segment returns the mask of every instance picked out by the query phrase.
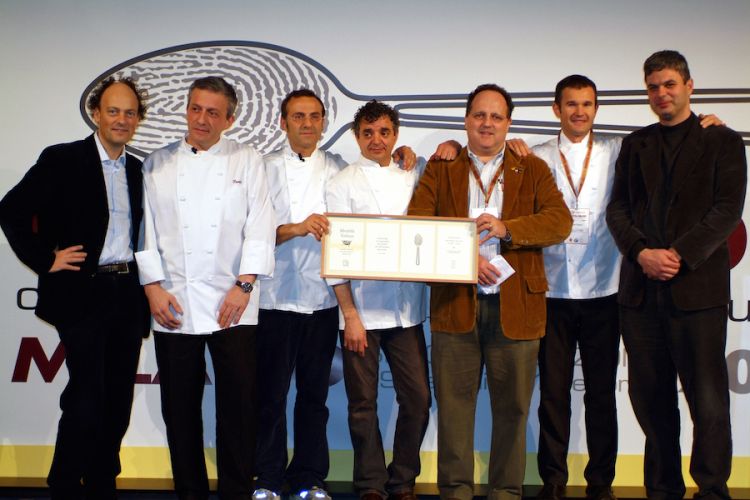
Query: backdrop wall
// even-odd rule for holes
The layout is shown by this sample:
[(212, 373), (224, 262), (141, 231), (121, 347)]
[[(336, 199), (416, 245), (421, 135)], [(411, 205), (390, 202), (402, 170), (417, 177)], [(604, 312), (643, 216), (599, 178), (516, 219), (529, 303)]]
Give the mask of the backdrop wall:
[[(658, 2), (534, 1), (505, 4), (491, 0), (459, 3), (441, 0), (363, 2), (338, 0), (299, 2), (215, 1), (130, 1), (126, 5), (108, 0), (0, 0), (0, 88), (4, 97), (0, 141), (0, 196), (16, 184), (46, 145), (79, 139), (92, 131), (78, 104), (98, 77), (118, 71), (138, 77), (156, 93), (188, 83), (195, 75), (178, 68), (190, 54), (202, 54), (202, 69), (224, 73), (242, 88), (242, 115), (230, 133), (266, 152), (279, 144), (278, 105), (285, 92), (306, 82), (324, 95), (331, 116), (323, 144), (351, 161), (357, 157), (357, 146), (346, 126), (362, 101), (377, 95), (400, 108), (405, 121), (398, 140), (426, 157), (441, 142), (452, 137), (463, 142), (461, 97), (481, 82), (498, 82), (519, 99), (511, 134), (536, 144), (556, 130), (550, 103), (555, 83), (565, 75), (582, 72), (598, 84), (602, 103), (596, 122), (615, 133), (655, 121), (645, 102), (641, 64), (653, 51), (673, 47), (687, 56), (698, 92), (693, 99), (695, 111), (716, 113), (750, 142), (750, 66), (748, 62), (750, 3), (743, 1), (708, 2), (673, 0)], [(0, 486), (44, 484), (59, 416), (58, 399), (67, 377), (56, 331), (33, 316), (36, 277), (15, 258), (4, 237), (0, 236), (0, 433)], [(152, 339), (144, 343), (131, 427), (123, 444), (123, 487), (169, 487), (169, 465), (159, 399)], [(750, 265), (745, 258), (732, 271), (732, 302), (727, 354), (730, 376), (735, 460), (731, 488), (750, 488), (750, 371)], [(620, 432), (617, 487), (642, 485), (643, 438), (627, 398), (627, 357), (623, 349), (618, 377)], [(333, 457), (332, 481), (344, 484), (351, 478), (350, 445), (346, 423), (346, 400), (337, 365), (331, 380), (329, 436)], [(156, 111), (133, 145), (143, 153), (181, 136), (181, 127), (168, 125), (170, 117), (180, 122), (184, 92), (175, 94), (176, 111)], [(583, 383), (579, 372), (574, 383), (571, 453), (571, 484), (582, 484), (586, 450), (582, 408)], [(379, 413), (386, 446), (391, 447), (396, 410), (388, 366), (382, 365)], [(484, 390), (478, 410), (476, 438), (478, 480), (484, 478), (489, 439), (489, 404)], [(436, 480), (434, 417), (423, 445), (423, 492)], [(538, 427), (535, 394), (528, 430), (527, 484), (539, 484), (535, 460)], [(213, 386), (207, 385), (204, 403), (207, 453), (213, 461)], [(683, 400), (682, 452), (690, 451), (692, 426)], [(148, 140), (147, 130), (160, 138)]]

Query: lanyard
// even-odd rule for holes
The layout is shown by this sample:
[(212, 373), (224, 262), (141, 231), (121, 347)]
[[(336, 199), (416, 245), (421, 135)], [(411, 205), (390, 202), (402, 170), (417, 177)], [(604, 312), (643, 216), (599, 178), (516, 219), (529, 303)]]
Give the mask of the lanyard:
[(488, 189), (485, 189), (481, 180), (481, 175), (473, 160), (470, 163), (471, 167), (471, 171), (484, 197), (485, 204), (485, 208), (488, 207), (489, 202), (495, 187), (503, 172), (504, 168), (504, 160), (498, 167), (495, 174), (492, 179), (489, 185)]
[(576, 187), (573, 181), (569, 166), (565, 156), (560, 149), (560, 135), (558, 135), (558, 150), (567, 179), (576, 199), (576, 207), (578, 203), (578, 198), (584, 184), (586, 178), (590, 160), (593, 144), (593, 138), (594, 134), (592, 130), (589, 134), (589, 139), (587, 147), (587, 152), (585, 157), (578, 187)]

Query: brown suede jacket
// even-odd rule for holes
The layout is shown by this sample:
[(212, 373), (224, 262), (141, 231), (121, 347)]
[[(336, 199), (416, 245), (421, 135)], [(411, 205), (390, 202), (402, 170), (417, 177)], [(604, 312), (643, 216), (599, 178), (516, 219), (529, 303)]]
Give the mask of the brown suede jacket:
[[(511, 339), (524, 340), (541, 338), (544, 334), (546, 318), (545, 292), (548, 288), (544, 270), (542, 248), (563, 241), (571, 231), (572, 219), (546, 163), (535, 156), (528, 156), (521, 159), (506, 148), (504, 163), (504, 193), (501, 218), (512, 235), (512, 244), (502, 247), (502, 254), (516, 272), (500, 287), (501, 321), (504, 335)], [(430, 161), (413, 195), (408, 210), (408, 215), (458, 217), (468, 217), (469, 210), (468, 203), (470, 159), (465, 147), (454, 161)], [(474, 329), (476, 318), (477, 294), (476, 285), (432, 283), (431, 288), (430, 322), (432, 330), (450, 333), (468, 333)]]

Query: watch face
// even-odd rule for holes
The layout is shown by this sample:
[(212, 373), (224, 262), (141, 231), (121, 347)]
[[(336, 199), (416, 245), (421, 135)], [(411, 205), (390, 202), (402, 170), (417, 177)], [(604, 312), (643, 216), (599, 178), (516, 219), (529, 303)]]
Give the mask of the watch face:
[(248, 282), (243, 282), (237, 281), (236, 284), (238, 286), (246, 293), (251, 293), (253, 289), (253, 284)]

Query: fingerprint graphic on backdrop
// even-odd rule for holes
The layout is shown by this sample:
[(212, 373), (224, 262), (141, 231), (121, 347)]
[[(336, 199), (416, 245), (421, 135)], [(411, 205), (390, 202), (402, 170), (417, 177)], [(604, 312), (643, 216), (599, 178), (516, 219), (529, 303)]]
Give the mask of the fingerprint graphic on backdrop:
[[(188, 87), (196, 78), (213, 75), (222, 76), (237, 88), (240, 102), (234, 126), (225, 134), (230, 138), (253, 145), (263, 154), (283, 146), (285, 136), (279, 125), (280, 103), (288, 92), (303, 87), (312, 89), (326, 105), (328, 124), (321, 147), (326, 149), (348, 130), (355, 110), (365, 101), (376, 99), (387, 102), (400, 112), (401, 126), (434, 129), (463, 129), (466, 93), (409, 95), (361, 95), (348, 90), (329, 70), (308, 56), (284, 47), (265, 43), (245, 41), (210, 41), (166, 48), (131, 59), (99, 75), (83, 92), (80, 104), (82, 116), (91, 128), (96, 129), (85, 109), (85, 101), (97, 83), (108, 76), (130, 76), (149, 92), (149, 110), (129, 146), (131, 152), (143, 156), (181, 138), (185, 130), (185, 113)], [(527, 119), (524, 115), (523, 108), (543, 108), (546, 116), (552, 103), (553, 92), (513, 92), (513, 100), (519, 110), (515, 112), (511, 132), (550, 135), (559, 133), (559, 121)], [(691, 103), (750, 103), (750, 89), (696, 89)], [(600, 106), (642, 106), (648, 103), (643, 89), (630, 90), (602, 90), (598, 92)], [(617, 124), (597, 123), (594, 129), (622, 136), (640, 127), (636, 124)], [(750, 144), (750, 132), (741, 132), (746, 144)]]
[[(335, 117), (338, 109), (337, 101), (331, 90), (331, 82), (320, 70), (301, 57), (260, 46), (216, 45), (222, 42), (211, 42), (209, 46), (194, 45), (164, 49), (126, 62), (100, 75), (85, 91), (81, 101), (82, 111), (86, 99), (96, 83), (107, 76), (132, 77), (149, 93), (147, 118), (142, 122), (129, 147), (137, 153), (146, 154), (181, 138), (185, 132), (184, 114), (187, 103), (187, 90), (194, 79), (206, 76), (221, 76), (237, 89), (240, 104), (237, 111), (235, 125), (225, 134), (230, 138), (251, 144), (263, 153), (281, 147), (285, 137), (279, 126), (279, 105), (288, 92), (301, 87), (308, 87), (321, 97), (331, 117)], [(89, 117), (85, 116), (90, 125), (94, 126)]]

